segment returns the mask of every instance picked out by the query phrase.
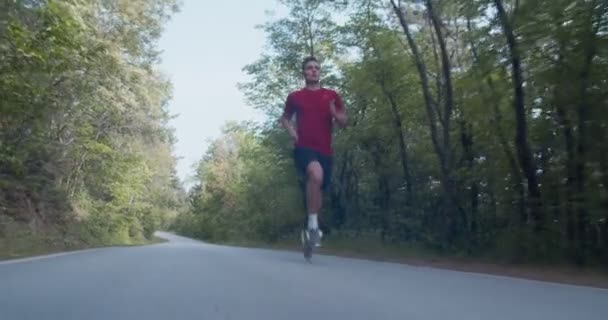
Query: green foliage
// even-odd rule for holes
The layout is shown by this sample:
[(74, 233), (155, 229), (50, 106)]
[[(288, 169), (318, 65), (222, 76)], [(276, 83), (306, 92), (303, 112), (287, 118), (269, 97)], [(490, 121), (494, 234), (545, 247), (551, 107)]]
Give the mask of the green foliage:
[(42, 1), (32, 5), (19, 1), (6, 3), (6, 13), (1, 14), (0, 45), (0, 114), (0, 175), (3, 209), (0, 214), (38, 226), (35, 233), (59, 224), (63, 228), (74, 225), (85, 242), (94, 244), (139, 242), (144, 238), (150, 238), (154, 230), (168, 223), (165, 214), (178, 210), (183, 201), (182, 191), (175, 175), (175, 160), (171, 153), (173, 140), (167, 107), (171, 89), (170, 84), (155, 68), (158, 58), (156, 44), (165, 22), (178, 7), (175, 0), (155, 0), (151, 1)]
[[(273, 174), (288, 171), (291, 167), (290, 159), (276, 154), (255, 134), (253, 129), (244, 124), (229, 124), (224, 128), (222, 136), (213, 143), (199, 165), (198, 173), (199, 185), (190, 192), (191, 211), (178, 217), (175, 223), (175, 228), (186, 234), (198, 236), (205, 239), (218, 240), (257, 238), (270, 241), (278, 239), (287, 229), (296, 227), (301, 218), (302, 211), (299, 190), (292, 182), (296, 175)], [(268, 199), (268, 194), (272, 194), (272, 198)], [(281, 218), (277, 219), (279, 213)]]
[[(269, 44), (261, 59), (243, 68), (252, 81), (240, 84), (251, 105), (268, 113), (268, 121), (259, 128), (230, 125), (201, 161), (197, 186), (190, 193), (190, 209), (177, 218), (175, 227), (188, 234), (216, 240), (240, 238), (275, 240), (288, 235), (304, 220), (302, 200), (291, 158), (289, 138), (275, 123), (287, 93), (302, 85), (297, 63), (314, 48), (324, 60), (322, 64), (330, 79), (322, 84), (341, 91), (350, 117), (350, 127), (336, 131), (333, 184), (321, 215), (323, 227), (329, 232), (378, 235), (382, 241), (416, 243), (440, 250), (517, 261), (567, 261), (579, 263), (608, 260), (608, 150), (599, 137), (606, 137), (606, 78), (607, 72), (606, 1), (432, 1), (433, 11), (421, 1), (400, 1), (401, 11), (374, 0), (360, 0), (338, 9), (349, 18), (342, 24), (331, 13), (339, 8), (324, 1), (284, 1), (290, 11), (287, 17), (263, 24)], [(541, 198), (531, 198), (517, 153), (516, 124), (510, 50), (502, 23), (495, 11), (496, 2), (503, 3), (513, 27), (518, 54), (522, 61), (526, 134), (536, 166)], [(452, 70), (449, 74), (454, 93), (450, 116), (445, 116), (448, 91), (440, 53), (440, 37), (430, 20), (434, 16), (438, 20)], [(420, 55), (417, 60), (397, 18), (402, 11)], [(420, 64), (427, 74), (430, 98), (424, 100)], [(542, 216), (540, 228), (530, 228), (534, 214)], [(431, 128), (437, 128), (440, 149), (432, 140)], [(441, 155), (452, 159), (442, 168)], [(447, 150), (441, 150), (444, 141), (451, 141)], [(305, 36), (312, 29), (315, 37)], [(539, 208), (529, 201), (540, 201)]]

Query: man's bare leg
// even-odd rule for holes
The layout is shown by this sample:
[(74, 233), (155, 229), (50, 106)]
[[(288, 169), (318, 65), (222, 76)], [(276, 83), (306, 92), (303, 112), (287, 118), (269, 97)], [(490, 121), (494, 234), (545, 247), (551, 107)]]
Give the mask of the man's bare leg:
[(307, 198), (308, 214), (318, 214), (321, 207), (321, 188), (323, 181), (323, 171), (321, 166), (318, 161), (313, 161), (308, 165), (307, 170), (307, 177), (308, 175), (306, 190), (307, 188)]
[[(308, 213), (308, 229), (319, 231), (318, 222), (318, 214), (322, 205), (322, 197), (321, 188), (323, 181), (323, 170), (319, 162), (313, 161), (308, 166), (306, 171), (308, 176), (306, 188)], [(318, 236), (316, 243), (320, 246), (320, 231), (315, 235)]]

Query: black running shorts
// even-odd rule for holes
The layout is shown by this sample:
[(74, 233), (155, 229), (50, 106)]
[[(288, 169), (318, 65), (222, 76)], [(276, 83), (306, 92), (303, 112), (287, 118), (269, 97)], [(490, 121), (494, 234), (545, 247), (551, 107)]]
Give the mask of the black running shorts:
[(322, 168), (323, 172), (323, 180), (322, 189), (326, 190), (330, 184), (331, 180), (332, 159), (331, 156), (324, 155), (316, 151), (310, 149), (298, 147), (294, 149), (294, 158), (297, 171), (301, 178), (307, 178), (306, 169), (311, 162), (318, 161)]

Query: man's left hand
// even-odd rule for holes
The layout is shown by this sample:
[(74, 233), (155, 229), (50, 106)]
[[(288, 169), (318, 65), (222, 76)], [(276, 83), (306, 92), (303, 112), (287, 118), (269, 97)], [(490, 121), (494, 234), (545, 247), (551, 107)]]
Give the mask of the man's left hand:
[(335, 118), (336, 112), (335, 101), (333, 98), (330, 102), (330, 111), (333, 117), (334, 116)]
[(330, 111), (332, 115), (341, 125), (345, 125), (346, 119), (345, 113), (344, 110), (337, 111), (336, 108), (334, 99), (333, 98), (330, 102)]

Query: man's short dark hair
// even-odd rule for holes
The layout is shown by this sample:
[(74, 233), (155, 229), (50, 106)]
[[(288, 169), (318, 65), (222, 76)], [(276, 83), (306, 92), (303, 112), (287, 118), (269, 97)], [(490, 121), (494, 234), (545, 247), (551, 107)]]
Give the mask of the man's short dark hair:
[(307, 56), (303, 61), (301, 66), (303, 71), (304, 71), (306, 66), (309, 62), (313, 61), (318, 63), (318, 61), (316, 57), (312, 56)]

